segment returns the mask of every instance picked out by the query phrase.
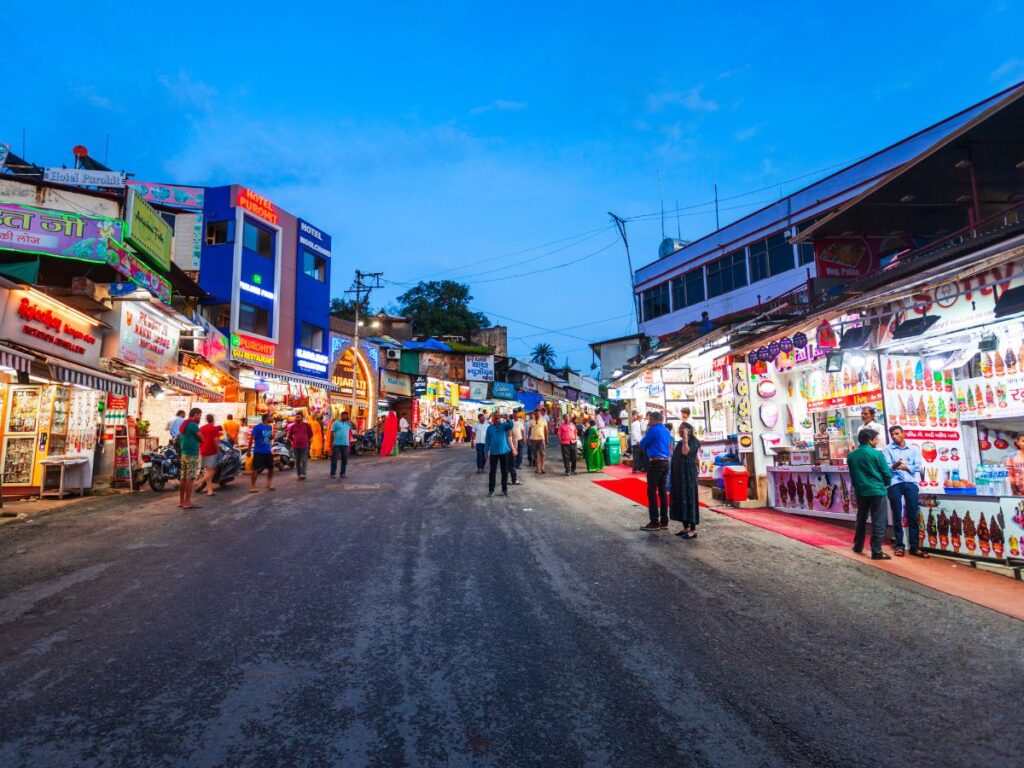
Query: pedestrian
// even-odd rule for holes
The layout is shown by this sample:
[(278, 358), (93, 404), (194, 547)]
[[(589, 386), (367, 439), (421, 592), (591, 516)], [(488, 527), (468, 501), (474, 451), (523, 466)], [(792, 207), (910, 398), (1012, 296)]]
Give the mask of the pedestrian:
[(488, 425), (484, 413), (480, 412), (477, 418), (477, 424), (474, 430), (474, 444), (476, 455), (476, 474), (480, 474), (484, 473), (486, 465), (486, 436)]
[(215, 424), (215, 415), (211, 413), (206, 416), (206, 423), (199, 428), (200, 438), (200, 454), (202, 469), (205, 474), (205, 483), (206, 493), (208, 497), (215, 495), (213, 489), (213, 481), (220, 458), (220, 444), (221, 436), (224, 430), (221, 426)]
[(510, 448), (510, 454), (508, 459), (509, 469), (509, 474), (512, 486), (522, 485), (522, 483), (518, 478), (518, 474), (516, 466), (516, 458), (522, 450), (522, 443), (516, 436), (516, 432), (514, 423), (510, 416), (510, 421), (512, 421), (512, 429), (508, 432), (508, 437)]
[(335, 477), (340, 463), (340, 476), (342, 479), (346, 475), (351, 434), (353, 428), (348, 412), (342, 412), (339, 418), (331, 424), (331, 443), (332, 447), (330, 473), (331, 478)]
[(629, 430), (629, 434), (632, 456), (632, 473), (646, 472), (646, 455), (640, 444), (643, 437), (643, 422), (638, 411), (633, 409)]
[(601, 437), (600, 432), (597, 427), (595, 419), (591, 419), (583, 441), (583, 453), (587, 466), (588, 472), (597, 472), (603, 470), (605, 466), (603, 455), (601, 448)]
[(541, 474), (545, 474), (545, 448), (547, 443), (548, 435), (547, 424), (539, 410), (533, 412), (533, 419), (529, 426), (529, 437), (530, 443), (533, 453), (535, 465), (535, 473)]
[(558, 437), (566, 476), (572, 475), (576, 474), (577, 455), (576, 451), (577, 447), (577, 433), (576, 428), (568, 414), (564, 414), (562, 423), (559, 427), (558, 432)]
[(304, 415), (301, 411), (296, 414), (295, 421), (289, 431), (289, 435), (291, 446), (295, 460), (296, 475), (298, 480), (305, 480), (313, 435), (313, 429), (305, 420)]
[(178, 410), (175, 415), (168, 423), (166, 427), (170, 437), (170, 442), (176, 445), (181, 433), (181, 428), (186, 418), (186, 414), (185, 410)]
[(604, 429), (606, 425), (606, 422), (603, 409), (599, 409), (596, 414), (595, 421), (597, 427), (599, 431)]
[(648, 416), (648, 430), (640, 443), (648, 456), (647, 483), (647, 492), (649, 512), (649, 524), (642, 526), (643, 530), (652, 531), (667, 530), (669, 521), (668, 508), (668, 496), (665, 485), (666, 477), (669, 473), (672, 448), (672, 436), (663, 423), (663, 414), (653, 410)]
[(222, 426), (224, 435), (228, 442), (234, 447), (238, 441), (239, 424), (234, 418), (233, 414), (229, 414), (224, 422)]
[(239, 427), (236, 445), (239, 446), (248, 446), (249, 444), (250, 428), (246, 416), (239, 419)]
[(261, 417), (259, 423), (250, 430), (250, 443), (252, 464), (250, 493), (257, 493), (256, 483), (258, 475), (264, 470), (268, 472), (266, 490), (271, 491), (275, 490), (273, 484), (273, 476), (274, 470), (272, 448), (274, 431), (269, 414), (265, 413)]
[(192, 500), (194, 485), (200, 470), (200, 447), (201, 437), (199, 423), (202, 412), (200, 408), (192, 408), (187, 417), (182, 420), (179, 437), (181, 477), (179, 485), (179, 506), (183, 509), (200, 508)]
[(871, 549), (871, 560), (888, 560), (892, 557), (882, 551), (887, 519), (885, 502), (888, 497), (888, 488), (892, 478), (892, 472), (883, 454), (874, 445), (880, 433), (869, 428), (858, 431), (858, 447), (847, 456), (850, 478), (857, 501), (857, 512), (853, 551), (860, 554), (863, 550), (867, 518), (870, 516), (872, 522)]
[(312, 438), (310, 444), (310, 458), (319, 459), (323, 457), (323, 431), (320, 421), (319, 414), (313, 412), (307, 420), (312, 431)]
[(407, 417), (407, 414), (403, 412), (399, 420), (399, 433), (398, 440), (399, 448), (401, 449), (412, 445), (413, 441), (410, 427), (410, 423)]
[(917, 447), (907, 443), (905, 433), (901, 426), (892, 426), (889, 431), (891, 441), (882, 452), (892, 471), (892, 479), (888, 488), (888, 497), (894, 531), (895, 541), (894, 554), (901, 557), (905, 555), (903, 523), (904, 514), (908, 525), (908, 539), (910, 554), (917, 557), (928, 558), (928, 554), (919, 548), (919, 523), (918, 519), (919, 493), (918, 477), (923, 473), (924, 467), (922, 456)]
[[(676, 534), (684, 539), (692, 539), (697, 537), (696, 527), (699, 523), (698, 470), (698, 452), (701, 444), (694, 434), (693, 426), (685, 420), (679, 425), (679, 438), (673, 450), (670, 471), (670, 519), (683, 523), (683, 529)], [(685, 417), (689, 417), (689, 412), (685, 412)]]
[(496, 412), (492, 414), (490, 424), (486, 432), (486, 451), (489, 457), (490, 464), (488, 486), (488, 497), (493, 497), (495, 489), (497, 471), (500, 467), (502, 495), (508, 497), (509, 460), (512, 453), (508, 439), (508, 435), (512, 428), (512, 422), (500, 419)]
[(521, 409), (517, 409), (513, 415), (513, 429), (518, 448), (514, 461), (517, 471), (521, 466), (524, 452), (522, 447), (526, 441), (526, 433), (525, 422), (523, 417), (524, 413)]

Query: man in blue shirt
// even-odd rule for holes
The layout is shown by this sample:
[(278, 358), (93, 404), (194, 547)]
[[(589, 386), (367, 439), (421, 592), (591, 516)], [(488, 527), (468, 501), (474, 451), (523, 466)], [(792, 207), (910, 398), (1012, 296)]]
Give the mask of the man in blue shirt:
[(904, 430), (899, 426), (893, 426), (889, 431), (892, 441), (885, 448), (883, 452), (886, 462), (892, 470), (892, 477), (888, 490), (888, 497), (892, 516), (895, 539), (895, 556), (901, 556), (905, 554), (902, 519), (905, 511), (908, 526), (908, 535), (910, 554), (919, 557), (928, 557), (926, 553), (919, 549), (919, 523), (918, 519), (919, 491), (918, 480), (924, 469), (921, 453), (916, 447), (907, 443)]
[(252, 467), (250, 493), (256, 493), (257, 478), (260, 472), (264, 470), (268, 471), (267, 487), (268, 492), (275, 489), (272, 483), (273, 477), (273, 466), (272, 444), (273, 428), (270, 423), (270, 417), (267, 413), (261, 416), (261, 422), (250, 431), (250, 441), (252, 453)]
[(648, 414), (648, 428), (639, 445), (647, 457), (647, 491), (650, 523), (640, 528), (649, 531), (667, 530), (669, 521), (668, 510), (668, 494), (666, 488), (666, 481), (669, 473), (672, 444), (671, 434), (663, 423), (663, 414), (655, 411)]
[(513, 428), (513, 422), (505, 420), (496, 413), (492, 413), (491, 422), (486, 431), (485, 440), (485, 452), (490, 456), (488, 492), (489, 498), (494, 495), (497, 470), (500, 466), (502, 492), (502, 496), (508, 496), (508, 480), (511, 449), (508, 437), (510, 432)]
[(352, 431), (352, 425), (347, 412), (343, 412), (340, 417), (332, 422), (330, 431), (331, 439), (331, 454), (330, 477), (334, 479), (340, 460), (340, 477), (344, 478), (346, 474), (350, 441), (350, 435)]

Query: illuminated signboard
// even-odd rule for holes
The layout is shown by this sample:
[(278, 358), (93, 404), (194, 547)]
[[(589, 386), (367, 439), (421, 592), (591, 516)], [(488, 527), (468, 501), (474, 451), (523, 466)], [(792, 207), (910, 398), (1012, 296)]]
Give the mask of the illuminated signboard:
[(170, 270), (173, 242), (173, 229), (151, 205), (143, 199), (136, 189), (130, 189), (126, 199), (125, 227), (124, 234), (125, 241), (150, 260), (152, 264), (162, 272), (166, 272)]
[(272, 224), (277, 225), (279, 221), (279, 215), (275, 206), (266, 198), (246, 188), (241, 188), (236, 201), (236, 205), (259, 217)]
[(237, 333), (231, 336), (232, 354), (233, 359), (271, 366), (275, 365), (275, 357), (276, 343)]
[(89, 318), (55, 300), (37, 293), (21, 290), (0, 291), (0, 296), (4, 309), (3, 325), (5, 342), (11, 342), (65, 359), (94, 366), (98, 361), (101, 349), (101, 341), (94, 333)]
[(239, 285), (242, 290), (272, 301), (275, 299), (275, 293), (261, 288), (245, 281), (240, 281)]
[(327, 355), (304, 348), (296, 348), (294, 352), (295, 362), (296, 369), (302, 370), (318, 376), (322, 376), (326, 377), (328, 370), (330, 359)]

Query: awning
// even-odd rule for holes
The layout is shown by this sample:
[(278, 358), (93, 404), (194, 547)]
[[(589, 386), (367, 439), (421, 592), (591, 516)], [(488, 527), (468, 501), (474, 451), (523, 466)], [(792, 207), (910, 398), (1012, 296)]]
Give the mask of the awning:
[(216, 391), (202, 386), (181, 376), (173, 375), (167, 376), (167, 383), (170, 387), (197, 395), (211, 402), (223, 402), (223, 395)]
[(16, 351), (5, 346), (0, 346), (0, 366), (7, 367), (25, 373), (29, 373), (31, 368), (32, 356)]
[(266, 378), (275, 379), (306, 386), (310, 386), (333, 392), (339, 392), (340, 388), (330, 381), (269, 367), (246, 363), (242, 368), (251, 370), (258, 375)]
[(127, 396), (132, 394), (134, 387), (129, 381), (90, 369), (53, 358), (48, 358), (47, 363), (50, 369), (52, 377), (55, 381), (70, 384), (76, 384), (120, 396)]

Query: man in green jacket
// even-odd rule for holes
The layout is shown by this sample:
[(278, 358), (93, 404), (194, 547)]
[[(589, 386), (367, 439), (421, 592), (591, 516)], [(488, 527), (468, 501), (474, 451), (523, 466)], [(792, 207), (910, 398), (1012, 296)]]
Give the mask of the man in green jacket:
[(851, 482), (857, 501), (857, 515), (853, 551), (859, 554), (863, 549), (868, 515), (872, 519), (871, 556), (872, 560), (888, 560), (892, 557), (882, 552), (882, 545), (887, 523), (886, 504), (892, 472), (882, 453), (873, 446), (879, 434), (875, 429), (867, 428), (860, 431), (858, 435), (859, 446), (847, 456)]

